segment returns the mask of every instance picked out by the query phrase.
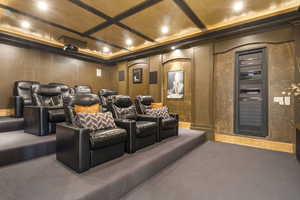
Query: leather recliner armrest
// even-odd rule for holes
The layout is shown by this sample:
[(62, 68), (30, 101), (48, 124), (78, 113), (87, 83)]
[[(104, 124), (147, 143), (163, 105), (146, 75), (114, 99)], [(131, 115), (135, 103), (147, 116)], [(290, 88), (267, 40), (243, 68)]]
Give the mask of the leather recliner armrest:
[(127, 153), (133, 153), (137, 150), (135, 149), (136, 137), (136, 121), (132, 120), (124, 119), (115, 119), (115, 122), (117, 126), (121, 128), (126, 129), (128, 137), (127, 141), (126, 150)]
[(12, 98), (12, 102), (14, 109), (14, 117), (19, 118), (23, 117), (23, 113), (24, 101), (23, 97), (19, 96), (13, 96)]
[(40, 136), (43, 136), (48, 134), (49, 132), (49, 126), (48, 122), (49, 120), (48, 109), (47, 107), (35, 106), (24, 106), (24, 128), (25, 132)]
[(140, 121), (144, 121), (157, 122), (155, 123), (159, 124), (159, 122), (163, 119), (159, 117), (153, 117), (149, 115), (137, 115), (138, 120)]
[(57, 159), (74, 170), (79, 173), (86, 171), (90, 168), (90, 142), (89, 144), (90, 134), (91, 130), (77, 127), (71, 124), (65, 123), (61, 123), (57, 125), (56, 143), (57, 147), (57, 151), (56, 155)]
[(175, 113), (170, 113), (169, 115), (177, 120), (178, 123), (179, 121), (179, 115)]

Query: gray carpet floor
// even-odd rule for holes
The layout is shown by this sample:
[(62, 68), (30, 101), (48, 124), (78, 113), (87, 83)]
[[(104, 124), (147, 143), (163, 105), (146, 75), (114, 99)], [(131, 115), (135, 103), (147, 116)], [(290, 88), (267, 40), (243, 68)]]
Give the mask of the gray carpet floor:
[(222, 143), (207, 142), (203, 145), (199, 146), (188, 154), (130, 192), (122, 200), (300, 200), (300, 165), (293, 154), (270, 151), (235, 145)]
[(180, 133), (178, 137), (173, 137), (145, 148), (131, 155), (125, 154), (124, 156), (91, 169), (84, 173), (78, 174), (66, 167), (55, 159), (55, 155), (47, 156), (29, 161), (16, 164), (4, 167), (0, 167), (0, 200), (88, 200), (117, 200), (129, 191), (155, 174), (184, 155), (191, 150), (202, 144), (205, 140), (205, 132), (199, 131), (194, 131), (186, 129), (180, 129)]

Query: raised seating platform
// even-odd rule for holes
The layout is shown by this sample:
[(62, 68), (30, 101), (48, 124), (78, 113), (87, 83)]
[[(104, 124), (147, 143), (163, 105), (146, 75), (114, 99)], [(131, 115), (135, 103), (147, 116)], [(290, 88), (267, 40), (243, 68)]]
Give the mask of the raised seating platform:
[(55, 135), (46, 136), (42, 137), (37, 136), (26, 133), (22, 130), (18, 131), (14, 131), (10, 132), (0, 133), (0, 167), (3, 166), (19, 162), (28, 160), (46, 155), (48, 155), (56, 152), (56, 139)]
[(180, 129), (180, 133), (178, 137), (169, 138), (160, 143), (150, 146), (131, 155), (127, 154), (122, 157), (98, 166), (82, 174), (78, 174), (66, 167), (55, 159), (55, 155), (47, 156), (26, 162), (0, 168), (0, 175), (1, 179), (6, 180), (0, 185), (1, 197), (2, 200), (20, 199), (25, 200), (39, 199), (48, 200), (53, 199), (76, 200), (82, 199), (99, 200), (116, 200), (120, 198), (135, 187), (149, 178), (193, 149), (201, 144), (206, 140), (206, 136), (205, 132), (184, 129)]
[(0, 117), (0, 133), (11, 131), (22, 130), (24, 126), (24, 119), (22, 118), (5, 117)]

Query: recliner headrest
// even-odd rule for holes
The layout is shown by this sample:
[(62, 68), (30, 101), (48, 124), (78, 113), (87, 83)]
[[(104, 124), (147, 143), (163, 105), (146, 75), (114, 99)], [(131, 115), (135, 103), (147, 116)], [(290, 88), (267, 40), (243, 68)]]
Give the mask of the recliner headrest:
[(56, 96), (61, 95), (61, 91), (60, 87), (56, 86), (46, 85), (34, 85), (32, 86), (33, 92), (34, 93), (35, 93), (42, 96)]
[(136, 98), (141, 104), (149, 106), (149, 104), (150, 106), (152, 102), (153, 104), (153, 100), (152, 96), (137, 96)]
[(30, 91), (32, 87), (33, 83), (34, 84), (36, 85), (40, 83), (36, 81), (25, 81), (21, 80), (23, 81), (16, 81), (14, 85), (14, 95), (16, 96), (20, 95), (18, 93), (18, 89), (27, 90), (29, 90)]
[(98, 96), (99, 95), (93, 94), (80, 94), (70, 97), (68, 104), (68, 106), (80, 105), (83, 106), (90, 106), (96, 104), (100, 104), (100, 100)]
[(60, 87), (62, 93), (63, 92), (68, 92), (70, 89), (71, 88), (67, 85), (63, 83), (49, 83), (48, 85), (52, 86), (56, 86)]
[(118, 95), (118, 92), (113, 90), (107, 89), (102, 89), (99, 91), (99, 95), (102, 96), (106, 97), (114, 95)]
[(84, 94), (88, 93), (92, 93), (92, 89), (91, 86), (87, 85), (76, 85), (74, 89), (75, 89), (75, 93), (77, 94), (78, 93), (86, 93)]
[(129, 96), (121, 95), (118, 95), (114, 96), (113, 100), (113, 104), (117, 106), (118, 107), (123, 108), (130, 107), (132, 104), (131, 98)]

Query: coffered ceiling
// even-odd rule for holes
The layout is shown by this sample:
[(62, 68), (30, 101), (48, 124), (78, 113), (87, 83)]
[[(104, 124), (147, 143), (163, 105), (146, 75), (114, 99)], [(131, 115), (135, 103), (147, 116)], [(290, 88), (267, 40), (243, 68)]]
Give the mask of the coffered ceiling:
[(109, 59), (137, 52), (157, 46), (170, 43), (183, 38), (187, 38), (211, 32), (246, 22), (253, 21), (280, 14), (288, 13), (297, 10), (300, 5), (300, 0), (0, 0), (0, 32), (12, 35), (58, 47), (63, 47), (63, 43), (60, 40), (61, 36), (67, 36), (82, 41), (86, 42), (87, 46), (80, 49), (80, 52), (104, 59)]

